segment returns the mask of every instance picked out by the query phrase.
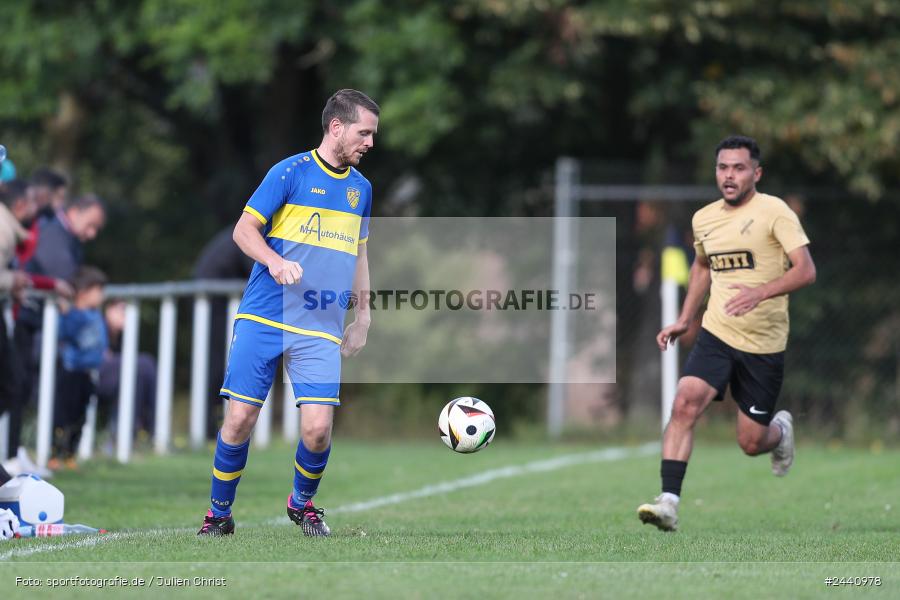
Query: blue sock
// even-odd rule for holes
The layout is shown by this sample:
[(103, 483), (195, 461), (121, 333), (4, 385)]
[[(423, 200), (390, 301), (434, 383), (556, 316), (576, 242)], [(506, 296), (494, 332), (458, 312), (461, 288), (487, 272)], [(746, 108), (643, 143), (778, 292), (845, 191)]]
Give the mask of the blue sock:
[(214, 516), (220, 517), (229, 515), (236, 495), (236, 489), (248, 457), (250, 440), (236, 446), (225, 443), (219, 433), (217, 441), (212, 473), (211, 494), (211, 510)]
[(330, 446), (320, 453), (316, 453), (307, 449), (301, 439), (298, 445), (295, 457), (294, 479), (292, 499), (294, 506), (303, 507), (315, 494), (327, 463), (331, 448)]

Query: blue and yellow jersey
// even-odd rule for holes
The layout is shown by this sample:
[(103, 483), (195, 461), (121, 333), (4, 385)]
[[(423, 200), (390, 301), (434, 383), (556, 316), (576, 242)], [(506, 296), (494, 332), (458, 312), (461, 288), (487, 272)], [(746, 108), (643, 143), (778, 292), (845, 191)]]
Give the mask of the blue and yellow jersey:
[(243, 209), (264, 224), (262, 233), (270, 248), (287, 259), (299, 263), (303, 271), (300, 284), (282, 286), (276, 283), (264, 265), (254, 264), (239, 310), (238, 319), (248, 319), (291, 332), (328, 339), (340, 344), (345, 316), (354, 275), (359, 245), (367, 242), (372, 198), (371, 183), (353, 167), (340, 172), (329, 169), (314, 150), (287, 158), (273, 166)]

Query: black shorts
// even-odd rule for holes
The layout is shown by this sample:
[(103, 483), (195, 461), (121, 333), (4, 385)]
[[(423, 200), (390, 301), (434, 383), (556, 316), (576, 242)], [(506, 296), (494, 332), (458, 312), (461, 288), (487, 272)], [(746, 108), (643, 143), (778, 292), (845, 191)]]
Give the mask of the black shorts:
[(730, 385), (732, 394), (741, 411), (751, 419), (763, 425), (768, 425), (772, 419), (783, 380), (784, 370), (784, 352), (765, 354), (748, 353), (733, 348), (706, 330), (702, 328), (683, 370), (682, 376), (691, 376), (700, 378), (717, 390), (716, 400), (722, 400), (726, 389)]

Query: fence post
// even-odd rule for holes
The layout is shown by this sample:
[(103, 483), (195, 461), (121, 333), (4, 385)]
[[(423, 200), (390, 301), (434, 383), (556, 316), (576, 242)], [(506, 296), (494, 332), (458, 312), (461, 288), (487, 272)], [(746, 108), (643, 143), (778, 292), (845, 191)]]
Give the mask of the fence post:
[(194, 299), (192, 343), (190, 437), (190, 445), (192, 449), (199, 449), (203, 447), (206, 437), (207, 396), (208, 374), (210, 314), (210, 302), (208, 296), (201, 294)]
[(134, 407), (137, 372), (137, 357), (139, 330), (139, 307), (137, 299), (131, 299), (126, 304), (122, 346), (117, 426), (117, 460), (121, 463), (128, 463), (132, 452), (134, 421)]
[[(678, 377), (678, 367), (679, 343), (677, 339), (666, 351), (661, 353), (662, 368), (661, 377), (661, 392), (662, 398), (661, 415), (662, 428), (664, 432), (670, 418), (676, 392)], [(661, 315), (662, 327), (666, 327), (676, 321), (678, 317), (678, 282), (671, 279), (663, 279), (661, 286), (662, 313)]]
[[(661, 314), (662, 328), (677, 321), (679, 309), (679, 285), (687, 286), (689, 278), (690, 266), (688, 265), (686, 253), (677, 243), (677, 232), (671, 227), (667, 234), (667, 244), (662, 252), (660, 261), (661, 265)], [(678, 382), (679, 348), (680, 343), (677, 339), (661, 356), (661, 388), (662, 403), (661, 412), (662, 430), (664, 431), (670, 419)]]
[(158, 363), (154, 426), (154, 449), (157, 454), (165, 454), (169, 449), (171, 437), (171, 421), (176, 340), (177, 305), (174, 296), (167, 296), (162, 299), (160, 306), (160, 326), (158, 348)]
[(85, 417), (85, 422), (82, 428), (82, 432), (77, 452), (80, 460), (87, 460), (92, 457), (96, 433), (98, 402), (97, 394), (92, 394), (90, 398)]
[(54, 298), (47, 298), (44, 302), (40, 361), (38, 407), (37, 438), (37, 453), (36, 458), (38, 466), (45, 468), (50, 457), (53, 428), (53, 422), (58, 334), (58, 312)]
[(284, 372), (283, 378), (284, 382), (283, 387), (283, 412), (282, 431), (285, 441), (291, 443), (295, 443), (299, 440), (300, 412), (297, 406), (291, 381), (287, 372)]
[(226, 323), (226, 329), (225, 342), (226, 350), (225, 354), (226, 360), (226, 366), (231, 347), (231, 343), (233, 335), (233, 330), (234, 324), (239, 307), (241, 299), (242, 298), (233, 296), (228, 299)]
[[(560, 298), (567, 298), (572, 285), (573, 267), (575, 261), (574, 238), (576, 225), (577, 209), (578, 164), (573, 158), (561, 158), (557, 161), (555, 180), (555, 207), (553, 245), (553, 268), (552, 283)], [(547, 415), (547, 428), (550, 438), (557, 438), (561, 435), (564, 424), (567, 381), (567, 366), (569, 350), (569, 336), (570, 322), (568, 310), (556, 310), (551, 316), (550, 356)]]
[[(226, 346), (225, 355), (225, 363), (224, 368), (227, 369), (233, 336), (234, 326), (240, 303), (241, 298), (237, 296), (230, 296), (228, 299), (226, 321), (226, 331), (225, 342)], [(227, 412), (229, 399), (222, 398), (223, 406), (223, 415)]]
[(264, 404), (261, 408), (255, 428), (254, 427), (253, 440), (254, 446), (258, 448), (267, 448), (271, 440), (271, 430), (273, 410), (274, 384), (269, 390)]

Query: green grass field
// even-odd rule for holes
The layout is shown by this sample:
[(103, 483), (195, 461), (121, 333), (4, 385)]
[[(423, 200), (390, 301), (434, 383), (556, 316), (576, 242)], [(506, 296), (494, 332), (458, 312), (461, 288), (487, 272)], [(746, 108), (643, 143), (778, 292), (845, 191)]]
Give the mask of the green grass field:
[[(736, 447), (700, 442), (688, 470), (678, 532), (665, 534), (636, 520), (636, 506), (658, 494), (658, 451), (634, 446), (619, 454), (586, 446), (543, 446), (502, 442), (474, 456), (455, 455), (436, 443), (387, 444), (352, 442), (338, 438), (317, 501), (325, 510), (334, 535), (327, 539), (305, 539), (283, 513), (291, 482), (293, 450), (286, 446), (252, 451), (235, 506), (237, 535), (226, 539), (199, 539), (194, 535), (206, 508), (211, 453), (138, 458), (128, 467), (96, 460), (77, 473), (61, 473), (54, 481), (67, 497), (66, 520), (107, 528), (113, 533), (99, 537), (14, 540), (0, 545), (0, 588), (16, 595), (61, 595), (48, 587), (47, 577), (140, 577), (151, 583), (141, 588), (66, 587), (64, 597), (187, 595), (192, 597), (291, 598), (522, 598), (597, 598), (814, 598), (853, 593), (824, 586), (825, 577), (881, 576), (881, 585), (855, 591), (868, 597), (900, 597), (900, 529), (899, 453), (801, 446), (793, 472), (783, 480), (770, 475), (768, 458), (746, 459)], [(158, 587), (156, 577), (198, 577), (226, 577), (227, 587)], [(43, 578), (40, 588), (16, 585), (16, 576)], [(434, 485), (467, 480), (468, 487)], [(559, 463), (531, 464), (557, 458)]]

